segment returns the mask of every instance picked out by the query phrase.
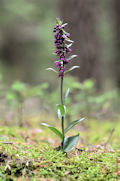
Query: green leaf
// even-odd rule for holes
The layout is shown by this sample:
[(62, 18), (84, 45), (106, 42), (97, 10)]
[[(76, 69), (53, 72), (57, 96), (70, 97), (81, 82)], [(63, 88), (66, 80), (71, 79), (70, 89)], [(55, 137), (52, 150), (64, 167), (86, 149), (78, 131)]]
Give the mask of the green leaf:
[(65, 99), (64, 97), (65, 101), (68, 96), (70, 91), (70, 88), (68, 88), (65, 94)]
[(91, 80), (87, 79), (89, 80), (85, 80), (83, 84), (84, 88), (87, 89), (92, 89), (94, 86), (94, 82), (95, 81)]
[(60, 121), (62, 118), (61, 112), (59, 108), (57, 114), (58, 112), (58, 117)]
[(58, 24), (61, 25), (62, 25), (62, 20), (61, 22), (60, 18), (56, 18)]
[(77, 57), (77, 55), (73, 55), (69, 57), (68, 60), (70, 60), (76, 57)]
[[(64, 35), (68, 33), (63, 29), (62, 30), (64, 34)], [(67, 38), (66, 35), (65, 37)]]
[(14, 100), (16, 97), (14, 93), (10, 92), (9, 91), (6, 95), (6, 99), (9, 100)]
[(61, 113), (61, 116), (64, 116), (66, 111), (66, 107), (62, 105), (58, 104), (57, 106)]
[(64, 131), (66, 133), (73, 127), (77, 124), (85, 119), (86, 118), (82, 118), (78, 120), (76, 120), (74, 121), (69, 124)]
[(64, 110), (66, 114), (66, 106), (64, 104)]
[(8, 93), (6, 96), (7, 100), (11, 100), (15, 99), (15, 95), (11, 93)]
[(12, 90), (20, 92), (21, 91), (26, 88), (25, 84), (19, 81), (15, 81), (12, 85)]
[(0, 178), (3, 178), (3, 181), (7, 180), (5, 179), (5, 175), (3, 175), (0, 171)]
[(78, 66), (74, 66), (72, 67), (68, 70), (65, 72), (68, 72), (73, 70), (80, 67)]
[(58, 73), (55, 69), (51, 68), (47, 68), (46, 70), (50, 70), (56, 73)]
[(64, 143), (63, 150), (65, 152), (70, 152), (68, 151), (72, 150), (73, 146), (74, 147), (78, 140), (79, 136), (79, 133), (78, 135), (67, 137), (64, 139)]
[(57, 129), (54, 127), (45, 123), (42, 123), (42, 125), (47, 127), (52, 131), (62, 140), (63, 140), (63, 136), (61, 132)]

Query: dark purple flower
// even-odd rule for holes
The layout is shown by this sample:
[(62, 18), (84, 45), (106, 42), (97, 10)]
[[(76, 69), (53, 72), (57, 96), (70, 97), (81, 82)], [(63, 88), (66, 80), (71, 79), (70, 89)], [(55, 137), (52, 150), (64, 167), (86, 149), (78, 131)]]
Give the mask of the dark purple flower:
[(65, 35), (62, 35), (62, 38), (65, 39), (66, 38)]
[(64, 61), (65, 59), (64, 55), (63, 57), (60, 57), (60, 60)]
[(59, 43), (62, 44), (63, 42), (62, 38), (60, 41), (59, 39)]
[(64, 64), (68, 64), (69, 62), (68, 58), (67, 60), (66, 58), (64, 61)]
[(59, 36), (59, 32), (56, 32), (55, 34), (55, 38), (59, 39), (60, 37)]
[(62, 65), (61, 64), (59, 61), (55, 61), (54, 63), (56, 66), (56, 68), (58, 68)]
[(54, 37), (54, 43), (58, 42), (57, 41), (56, 37), (55, 39)]
[(56, 52), (57, 56), (60, 56), (61, 52), (62, 53), (61, 49), (57, 49)]
[(60, 43), (56, 42), (58, 43), (54, 43), (55, 47), (59, 49), (60, 47)]
[(55, 32), (59, 29), (60, 25), (58, 24), (54, 27), (53, 32)]
[(60, 26), (57, 28), (60, 30), (63, 28)]
[(66, 48), (66, 53), (70, 53), (72, 51), (71, 48)]
[(65, 67), (61, 67), (59, 71), (59, 77), (63, 77), (64, 75), (64, 73), (66, 69)]
[(64, 25), (58, 24), (54, 27), (53, 32), (55, 32), (54, 39), (54, 44), (56, 48), (56, 52), (55, 52), (57, 56), (58, 56), (60, 61), (57, 61), (53, 63), (56, 65), (56, 68), (59, 68), (59, 77), (63, 77), (64, 75), (64, 71), (66, 70), (65, 65), (69, 63), (69, 61), (66, 57), (66, 54), (70, 53), (72, 50), (69, 48), (67, 48), (66, 41), (66, 37), (69, 38), (70, 38), (70, 34), (69, 33), (65, 33), (63, 29), (64, 27)]
[(68, 33), (66, 33), (66, 35), (69, 39), (70, 38), (70, 34)]
[(54, 27), (53, 32), (56, 32), (56, 28), (55, 29)]

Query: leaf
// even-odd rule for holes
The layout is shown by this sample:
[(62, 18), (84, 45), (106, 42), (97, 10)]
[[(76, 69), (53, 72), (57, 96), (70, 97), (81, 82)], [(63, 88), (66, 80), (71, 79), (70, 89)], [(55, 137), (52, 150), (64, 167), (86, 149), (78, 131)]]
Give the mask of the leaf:
[(15, 81), (12, 85), (12, 90), (19, 92), (20, 92), (24, 89), (26, 88), (25, 84), (19, 81)]
[(67, 45), (66, 43), (67, 48), (71, 47), (73, 43), (69, 44)]
[(63, 136), (61, 132), (57, 129), (54, 127), (45, 123), (42, 123), (42, 125), (47, 127), (52, 131), (62, 140), (63, 140)]
[(66, 23), (61, 26), (64, 27), (69, 24), (67, 23)]
[(57, 21), (60, 26), (62, 23), (63, 22), (59, 19), (61, 18), (56, 18)]
[(63, 30), (64, 35), (68, 33), (63, 29), (62, 32)]
[(3, 175), (0, 171), (0, 178), (3, 178), (3, 181), (7, 180), (5, 179), (5, 175)]
[(69, 124), (64, 131), (66, 133), (73, 127), (77, 124), (85, 119), (86, 118), (82, 118), (78, 120), (76, 120), (74, 121)]
[(66, 107), (62, 105), (58, 104), (57, 106), (61, 113), (61, 116), (65, 116), (64, 115), (66, 111)]
[(94, 86), (94, 81), (89, 79), (87, 80), (85, 80), (83, 84), (84, 88), (87, 89), (92, 89)]
[(79, 134), (78, 135), (67, 137), (64, 139), (63, 151), (66, 152), (68, 152), (74, 147), (78, 140)]
[(74, 66), (72, 67), (68, 70), (65, 72), (68, 72), (73, 70), (80, 67), (78, 66)]
[(64, 104), (64, 110), (66, 114), (66, 106)]
[(58, 117), (60, 121), (62, 118), (62, 117), (60, 109), (58, 109)]
[(65, 40), (69, 42), (73, 43), (74, 41), (66, 37)]
[(58, 73), (55, 69), (51, 68), (47, 68), (46, 70), (50, 70), (56, 73)]
[(66, 41), (73, 43), (74, 41), (70, 39), (64, 34), (68, 33), (64, 30), (63, 31), (65, 38)]
[(65, 94), (65, 99), (64, 97), (65, 101), (68, 96), (70, 91), (70, 88), (68, 88)]
[(76, 57), (77, 57), (77, 55), (73, 55), (69, 57), (68, 60), (70, 60)]
[(14, 100), (16, 97), (14, 93), (10, 92), (9, 91), (6, 95), (6, 99), (12, 101), (10, 100)]

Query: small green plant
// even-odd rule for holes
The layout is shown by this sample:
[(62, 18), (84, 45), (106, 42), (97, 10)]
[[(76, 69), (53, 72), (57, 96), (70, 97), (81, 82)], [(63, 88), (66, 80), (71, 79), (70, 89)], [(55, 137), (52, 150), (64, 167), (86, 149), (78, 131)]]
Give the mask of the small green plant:
[(66, 68), (66, 64), (68, 64), (72, 59), (76, 57), (76, 55), (72, 55), (72, 56), (66, 58), (67, 55), (72, 51), (70, 47), (72, 46), (73, 42), (74, 41), (70, 40), (70, 34), (65, 31), (64, 29), (67, 24), (68, 23), (63, 24), (60, 19), (57, 19), (57, 25), (54, 27), (53, 32), (55, 33), (54, 38), (54, 44), (56, 48), (57, 49), (55, 53), (59, 58), (59, 60), (54, 62), (54, 63), (58, 69), (58, 71), (52, 68), (48, 68), (47, 70), (51, 70), (58, 74), (59, 78), (61, 79), (60, 90), (61, 104), (57, 104), (58, 113), (58, 117), (61, 121), (61, 126), (62, 132), (59, 131), (59, 130), (52, 126), (45, 123), (42, 123), (42, 125), (47, 127), (52, 131), (59, 137), (61, 141), (61, 145), (59, 146), (58, 150), (62, 150), (62, 151), (67, 153), (68, 152), (73, 148), (78, 140), (79, 134), (73, 136), (65, 137), (66, 133), (73, 127), (77, 124), (84, 120), (84, 118), (79, 119), (72, 122), (65, 128), (64, 127), (65, 123), (64, 123), (66, 111), (66, 107), (65, 102), (67, 97), (68, 97), (70, 89), (68, 88), (64, 97), (63, 90), (63, 85), (64, 75), (68, 72), (74, 69), (79, 68), (79, 66), (74, 66), (67, 70)]
[(48, 86), (47, 83), (42, 84), (40, 85), (34, 86), (30, 86), (24, 83), (19, 81), (15, 81), (11, 86), (9, 90), (6, 95), (6, 99), (10, 105), (11, 105), (17, 109), (18, 117), (18, 124), (21, 128), (23, 125), (23, 110), (24, 102), (28, 99), (36, 96), (39, 97), (43, 97), (45, 90)]
[[(105, 114), (109, 117), (110, 117), (109, 112), (116, 113), (117, 113), (118, 110), (116, 109), (115, 111), (115, 106), (117, 106), (117, 100), (119, 100), (119, 98), (117, 90), (111, 90), (102, 92), (98, 92), (95, 85), (95, 81), (91, 80), (93, 79), (88, 79), (83, 82), (80, 87), (80, 92), (75, 95), (75, 101), (76, 103), (74, 108), (75, 108), (77, 112), (77, 110), (81, 110), (81, 113), (87, 115), (89, 117), (99, 117), (97, 116), (101, 117), (103, 113), (104, 114)], [(78, 99), (80, 101), (80, 105), (78, 101)], [(107, 114), (108, 112), (108, 116)]]

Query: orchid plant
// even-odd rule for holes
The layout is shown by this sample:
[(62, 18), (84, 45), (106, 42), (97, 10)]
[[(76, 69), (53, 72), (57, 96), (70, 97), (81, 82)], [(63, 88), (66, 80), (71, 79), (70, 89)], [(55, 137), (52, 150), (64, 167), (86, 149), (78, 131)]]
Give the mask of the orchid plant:
[(66, 22), (64, 25), (60, 19), (57, 19), (57, 24), (54, 28), (53, 30), (54, 34), (54, 45), (56, 49), (55, 54), (57, 55), (58, 59), (58, 60), (54, 62), (54, 64), (58, 70), (57, 72), (54, 68), (49, 68), (46, 70), (51, 70), (58, 74), (58, 76), (61, 80), (60, 88), (61, 104), (57, 104), (58, 114), (58, 118), (60, 119), (61, 123), (61, 131), (60, 131), (54, 127), (45, 123), (42, 123), (42, 125), (47, 127), (52, 131), (59, 137), (61, 141), (61, 145), (58, 148), (58, 150), (61, 150), (66, 153), (70, 151), (75, 145), (78, 140), (79, 136), (79, 134), (72, 136), (65, 137), (67, 136), (65, 136), (68, 131), (73, 127), (80, 122), (84, 120), (84, 118), (79, 119), (72, 122), (65, 128), (65, 123), (64, 123), (66, 111), (65, 101), (69, 94), (70, 90), (69, 87), (64, 96), (63, 89), (63, 82), (65, 74), (70, 71), (74, 69), (79, 68), (79, 66), (74, 66), (67, 70), (66, 67), (66, 66), (71, 60), (77, 56), (77, 55), (68, 56), (71, 52), (72, 51), (70, 47), (72, 46), (73, 42), (70, 38), (70, 34), (65, 31), (65, 27), (67, 24)]

